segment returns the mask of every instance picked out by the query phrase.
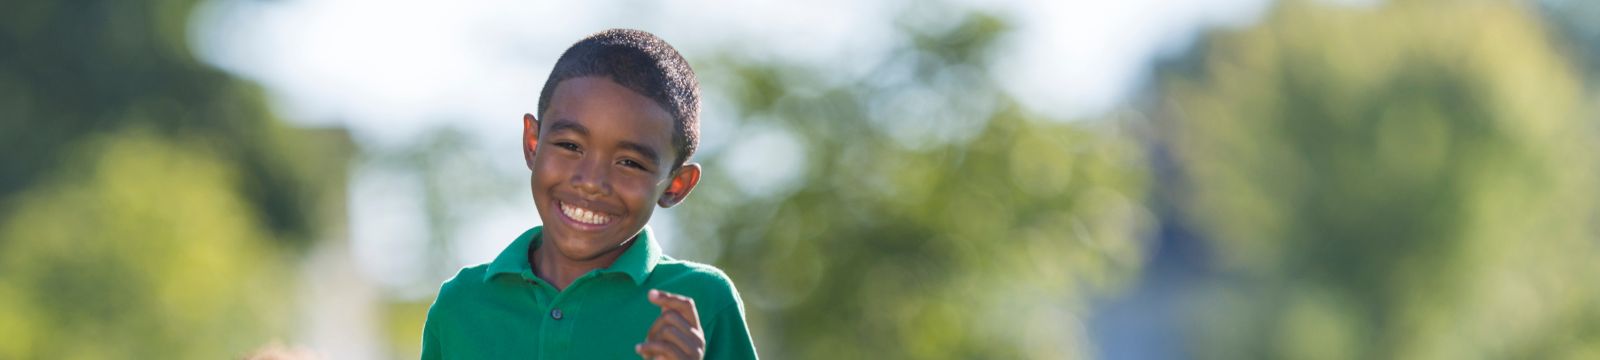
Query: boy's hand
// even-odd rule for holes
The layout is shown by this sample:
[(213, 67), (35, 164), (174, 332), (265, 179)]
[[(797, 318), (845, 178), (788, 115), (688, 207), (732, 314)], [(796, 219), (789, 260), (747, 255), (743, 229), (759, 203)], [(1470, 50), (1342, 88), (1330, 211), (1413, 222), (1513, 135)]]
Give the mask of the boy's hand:
[(692, 298), (656, 290), (649, 290), (649, 301), (662, 308), (661, 314), (652, 325), (647, 335), (646, 341), (636, 346), (636, 352), (645, 359), (703, 359), (705, 351), (705, 339)]

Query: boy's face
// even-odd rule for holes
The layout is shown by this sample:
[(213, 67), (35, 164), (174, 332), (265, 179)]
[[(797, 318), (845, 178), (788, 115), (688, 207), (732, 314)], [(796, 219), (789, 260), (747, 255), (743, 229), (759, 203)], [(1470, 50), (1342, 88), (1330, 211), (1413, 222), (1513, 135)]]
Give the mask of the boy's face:
[(674, 125), (672, 116), (653, 100), (603, 77), (580, 77), (563, 81), (556, 86), (542, 120), (525, 114), (524, 153), (532, 174), (531, 184), (535, 203), (544, 225), (543, 233), (545, 245), (552, 245), (562, 258), (577, 261), (593, 260), (609, 254), (619, 254), (625, 244), (639, 232), (649, 219), (655, 206), (670, 207), (681, 201), (699, 180), (699, 165), (686, 164), (673, 171), (672, 166), (677, 153), (673, 143)]

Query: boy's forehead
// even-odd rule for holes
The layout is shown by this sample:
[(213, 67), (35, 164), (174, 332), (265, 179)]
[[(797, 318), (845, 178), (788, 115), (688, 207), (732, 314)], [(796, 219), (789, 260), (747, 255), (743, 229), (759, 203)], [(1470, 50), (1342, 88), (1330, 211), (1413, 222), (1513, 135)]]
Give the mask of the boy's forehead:
[(658, 152), (669, 154), (676, 151), (671, 145), (675, 133), (672, 114), (654, 100), (607, 78), (591, 76), (568, 79), (561, 82), (554, 89), (549, 107), (541, 122), (545, 130), (555, 130), (547, 127), (559, 121), (571, 122), (590, 132), (604, 132), (638, 141), (645, 141), (649, 145), (659, 147)]

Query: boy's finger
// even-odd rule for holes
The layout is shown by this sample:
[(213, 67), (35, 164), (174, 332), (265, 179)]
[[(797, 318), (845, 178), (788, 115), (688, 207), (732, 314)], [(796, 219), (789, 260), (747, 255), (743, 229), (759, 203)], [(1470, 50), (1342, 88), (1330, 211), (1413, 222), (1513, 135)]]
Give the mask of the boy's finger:
[(692, 358), (678, 350), (669, 344), (658, 341), (648, 341), (636, 346), (636, 353), (640, 354), (642, 358), (649, 359), (698, 359)]
[(664, 311), (668, 310), (677, 311), (690, 321), (690, 324), (695, 327), (700, 326), (697, 312), (695, 308), (693, 299), (685, 296), (652, 289), (648, 294), (649, 301), (663, 308)]
[(642, 359), (651, 360), (661, 358), (663, 357), (662, 350), (657, 347), (648, 347), (644, 345), (651, 343), (650, 342), (635, 344), (635, 351)]
[(705, 344), (704, 334), (702, 330), (687, 326), (687, 321), (675, 312), (664, 312), (652, 326), (647, 336), (647, 341), (666, 341), (676, 346), (685, 353), (692, 354), (703, 353)]
[(659, 336), (662, 330), (669, 327), (681, 328), (687, 330), (694, 329), (698, 329), (691, 326), (687, 320), (677, 312), (673, 311), (663, 311), (652, 325), (650, 330), (647, 334), (647, 338)]
[(704, 350), (704, 343), (700, 336), (692, 333), (692, 331), (678, 326), (666, 326), (661, 331), (658, 341), (664, 340), (672, 345), (681, 353), (689, 355), (691, 359), (700, 359), (696, 354), (703, 354)]

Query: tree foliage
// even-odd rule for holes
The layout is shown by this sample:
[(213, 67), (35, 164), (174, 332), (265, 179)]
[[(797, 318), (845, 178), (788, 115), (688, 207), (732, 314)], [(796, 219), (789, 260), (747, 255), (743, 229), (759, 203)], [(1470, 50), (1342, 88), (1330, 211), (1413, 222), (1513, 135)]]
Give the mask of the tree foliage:
[(1581, 81), (1525, 7), (1495, 2), (1398, 2), (1374, 8), (1340, 8), (1289, 1), (1257, 27), (1210, 36), (1189, 67), (1171, 67), (1164, 74), (1162, 132), (1180, 164), (1186, 213), (1213, 243), (1222, 268), (1202, 298), (1190, 333), (1196, 353), (1207, 358), (1520, 358), (1593, 357), (1600, 348), (1600, 292), (1588, 283), (1600, 273), (1596, 232), (1596, 130), (1593, 114), (1585, 111)]
[(17, 214), (1, 223), (0, 268), (0, 307), (7, 315), (0, 318), (0, 358), (27, 359), (170, 358), (211, 358), (236, 356), (274, 336), (281, 336), (293, 297), (286, 289), (286, 255), (268, 239), (264, 224), (248, 210), (249, 203), (233, 184), (239, 173), (201, 146), (175, 145), (147, 134), (119, 134), (79, 150), (70, 171), (59, 172), (19, 198)]
[(10, 2), (0, 14), (0, 359), (210, 359), (235, 357), (284, 334), (295, 298), (288, 281), (296, 278), (292, 260), (304, 246), (344, 216), (338, 197), (349, 142), (341, 132), (311, 132), (288, 128), (270, 116), (258, 89), (197, 62), (188, 51), (188, 19), (194, 0), (123, 1), (67, 0)]
[(302, 158), (294, 150), (301, 146), (295, 134), (269, 116), (260, 90), (220, 71), (199, 63), (188, 50), (188, 20), (197, 0), (117, 1), (97, 0), (17, 1), (0, 14), (0, 41), (0, 203), (36, 185), (44, 175), (66, 160), (65, 156), (90, 138), (137, 128), (164, 136), (215, 142), (212, 151), (249, 175), (236, 178), (253, 211), (263, 218), (267, 229), (276, 233), (272, 240), (304, 245), (322, 214), (309, 213), (321, 190), (298, 163)]

